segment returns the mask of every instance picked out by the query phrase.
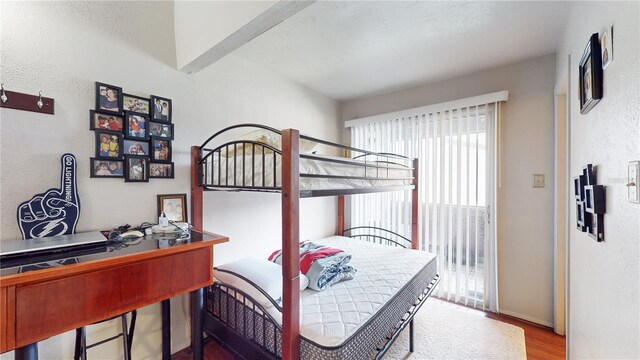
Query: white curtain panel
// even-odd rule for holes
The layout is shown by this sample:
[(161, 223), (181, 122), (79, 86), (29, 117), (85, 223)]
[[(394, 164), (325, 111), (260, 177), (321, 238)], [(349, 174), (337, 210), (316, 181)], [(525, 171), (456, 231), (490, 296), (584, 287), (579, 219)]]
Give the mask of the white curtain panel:
[[(372, 117), (372, 121), (359, 120), (346, 123), (351, 129), (351, 142), (353, 146), (377, 152), (389, 152), (419, 159), (419, 228), (422, 250), (438, 255), (439, 271), (442, 279), (436, 291), (436, 296), (477, 308), (498, 312), (495, 208), (497, 180), (497, 130), (499, 126), (500, 102), (481, 103), (434, 111), (417, 111), (410, 116), (411, 110), (432, 109), (428, 107), (403, 111), (401, 117), (390, 114)], [(407, 236), (411, 234), (411, 224), (409, 220), (411, 195), (410, 190), (384, 193), (351, 196), (351, 226), (375, 226), (391, 230)]]

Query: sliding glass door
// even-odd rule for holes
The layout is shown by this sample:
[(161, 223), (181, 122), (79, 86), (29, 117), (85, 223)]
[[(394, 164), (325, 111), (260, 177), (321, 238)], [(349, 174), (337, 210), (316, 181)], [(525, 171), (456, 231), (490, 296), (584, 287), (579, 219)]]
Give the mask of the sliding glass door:
[[(419, 158), (420, 208), (419, 230), (421, 234), (421, 249), (436, 254), (438, 258), (441, 282), (436, 291), (438, 297), (470, 306), (497, 310), (497, 299), (495, 225), (492, 218), (495, 211), (495, 134), (498, 103), (466, 107), (361, 125), (352, 127), (352, 144), (356, 147), (382, 152), (393, 152)], [(351, 210), (352, 225), (369, 225), (382, 227), (410, 235), (410, 192), (389, 193), (353, 196)]]

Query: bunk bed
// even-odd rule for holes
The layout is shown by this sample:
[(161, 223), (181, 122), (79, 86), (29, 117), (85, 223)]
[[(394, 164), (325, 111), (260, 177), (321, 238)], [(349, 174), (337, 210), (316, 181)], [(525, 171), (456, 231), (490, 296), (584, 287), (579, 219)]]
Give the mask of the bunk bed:
[[(413, 318), (439, 282), (435, 257), (425, 252), (408, 251), (404, 248), (418, 249), (418, 161), (400, 155), (367, 151), (300, 134), (296, 129), (279, 130), (259, 124), (239, 124), (221, 130), (209, 137), (202, 145), (191, 147), (191, 207), (194, 229), (203, 229), (203, 191), (253, 191), (282, 193), (282, 302), (277, 302), (261, 289), (256, 287), (272, 303), (264, 304), (239, 288), (217, 281), (206, 290), (206, 306), (204, 325), (206, 333), (248, 358), (318, 359), (381, 358), (406, 326), (410, 329), (410, 351), (413, 351)], [(301, 197), (338, 196), (337, 236), (319, 242), (351, 251), (359, 269), (356, 278), (387, 271), (395, 276), (386, 283), (383, 295), (376, 291), (380, 290), (366, 281), (342, 283), (333, 286), (335, 292), (322, 292), (325, 298), (339, 298), (345, 286), (366, 298), (371, 308), (364, 311), (351, 309), (347, 317), (358, 317), (357, 326), (340, 324), (342, 331), (322, 323), (323, 315), (303, 319), (301, 336), (301, 304), (318, 303), (318, 293), (310, 289), (300, 293), (299, 230), (299, 202)], [(360, 226), (345, 230), (344, 213), (344, 195), (411, 190), (411, 238), (384, 229)], [(234, 137), (230, 134), (238, 130), (255, 129), (258, 135)], [(331, 153), (342, 152), (341, 156), (321, 155), (311, 149), (319, 144)], [(321, 307), (316, 306), (314, 311), (322, 313)]]

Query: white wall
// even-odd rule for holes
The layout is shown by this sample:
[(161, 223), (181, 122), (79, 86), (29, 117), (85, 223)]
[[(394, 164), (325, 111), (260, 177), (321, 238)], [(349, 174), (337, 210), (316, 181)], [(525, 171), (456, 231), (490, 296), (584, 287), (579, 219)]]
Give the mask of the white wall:
[[(503, 90), (509, 90), (509, 100), (503, 107), (502, 134), (502, 187), (498, 193), (498, 254), (500, 311), (551, 327), (553, 316), (553, 122), (553, 94), (555, 70), (555, 56), (551, 54), (519, 63), (445, 81), (342, 103), (341, 108), (342, 119), (346, 120), (468, 97)], [(532, 177), (534, 173), (546, 174), (546, 189), (532, 188)]]
[(279, 1), (175, 1), (175, 32), (177, 63), (179, 69), (183, 67), (226, 38), (278, 2)]
[[(570, 176), (578, 175), (585, 164), (591, 163), (597, 166), (597, 183), (606, 185), (605, 241), (599, 244), (575, 228), (575, 206), (570, 206), (569, 219), (569, 282), (568, 343), (569, 357), (575, 359), (595, 358), (620, 359), (640, 359), (640, 205), (628, 202), (626, 184), (627, 162), (640, 159), (640, 7), (638, 2), (579, 2), (573, 4), (557, 60), (557, 87), (569, 74), (570, 138)], [(578, 65), (589, 37), (610, 25), (614, 25), (614, 62), (604, 71), (604, 97), (587, 115), (580, 115), (578, 97), (574, 90), (578, 88)], [(571, 55), (570, 74), (567, 68), (567, 58)]]
[[(11, 2), (1, 1), (1, 79), (10, 90), (32, 93), (42, 89), (43, 95), (55, 98), (56, 116), (5, 109), (0, 110), (1, 126), (0, 240), (20, 238), (15, 218), (17, 205), (37, 193), (55, 186), (59, 181), (59, 160), (62, 153), (71, 151), (79, 160), (79, 185), (82, 207), (78, 231), (103, 229), (126, 223), (133, 224), (155, 220), (157, 193), (189, 193), (189, 154), (191, 145), (199, 145), (212, 133), (229, 125), (244, 122), (259, 122), (279, 128), (294, 127), (306, 133), (330, 140), (338, 140), (338, 105), (332, 100), (281, 78), (269, 71), (232, 55), (195, 75), (188, 75), (175, 70), (173, 2)], [(95, 107), (94, 80), (121, 86), (126, 92), (144, 96), (154, 94), (173, 99), (173, 120), (176, 132), (173, 147), (176, 176), (174, 180), (152, 179), (150, 183), (124, 183), (122, 179), (89, 179), (89, 159), (94, 153), (94, 134), (88, 128), (89, 109)], [(219, 263), (254, 254), (263, 256), (280, 245), (280, 196), (275, 194), (241, 194), (207, 193), (205, 197), (205, 229), (230, 236), (232, 242), (216, 247), (215, 261)], [(301, 237), (316, 238), (335, 232), (336, 198), (301, 200)], [(160, 353), (160, 309), (156, 304), (140, 310), (132, 354), (135, 359), (158, 358)], [(42, 341), (40, 348), (41, 359), (71, 358), (74, 341), (73, 332)], [(173, 351), (188, 346), (188, 331), (181, 299), (172, 301)], [(121, 348), (117, 341), (88, 351), (91, 358), (117, 358)], [(91, 326), (90, 339), (98, 339), (95, 333), (110, 328), (113, 333), (117, 324), (107, 326)]]

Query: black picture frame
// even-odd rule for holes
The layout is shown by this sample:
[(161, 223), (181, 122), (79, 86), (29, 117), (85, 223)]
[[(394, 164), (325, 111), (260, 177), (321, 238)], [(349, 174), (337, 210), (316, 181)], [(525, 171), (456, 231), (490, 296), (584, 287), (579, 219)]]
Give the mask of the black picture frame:
[[(123, 92), (121, 87), (99, 82), (95, 82), (96, 100), (95, 109), (99, 111), (108, 111), (116, 113), (123, 113)], [(117, 107), (109, 107), (107, 101), (106, 94), (104, 97), (101, 93), (102, 90), (108, 91), (109, 89), (117, 91), (116, 102)]]
[(591, 35), (579, 64), (579, 90), (580, 110), (581, 114), (586, 114), (599, 102), (603, 95), (603, 76), (601, 52), (598, 32)]
[[(150, 108), (150, 119), (153, 121), (165, 123), (172, 123), (172, 103), (171, 99), (153, 95), (149, 98), (151, 99)], [(160, 100), (161, 105), (167, 104), (168, 108), (166, 112), (165, 111), (159, 112), (156, 108), (156, 102)]]
[[(154, 121), (150, 121), (149, 124), (149, 136), (152, 137), (164, 138), (174, 140), (174, 124), (170, 123), (158, 122)], [(163, 129), (166, 128), (170, 129), (170, 136), (166, 136), (162, 134), (166, 133), (162, 130), (159, 132), (155, 131), (155, 128), (159, 126), (163, 128)]]
[[(126, 155), (138, 155), (148, 157), (150, 156), (150, 145), (148, 141), (138, 140), (124, 139), (123, 144), (123, 153), (126, 157)], [(139, 146), (132, 148), (135, 144)]]
[[(143, 140), (145, 141), (149, 139), (149, 134), (148, 130), (149, 122), (149, 116), (143, 114), (132, 112), (125, 111), (124, 116), (124, 135), (126, 139), (133, 140)], [(135, 120), (139, 127), (140, 119), (144, 120), (143, 121), (144, 127), (141, 127), (137, 130), (132, 128), (131, 121)], [(140, 133), (143, 128), (144, 132), (142, 136), (140, 136)]]
[[(149, 182), (149, 158), (145, 156), (131, 155), (126, 155), (125, 157), (124, 168), (125, 182)], [(143, 167), (139, 171), (131, 168), (139, 163)], [(141, 179), (137, 177), (141, 175)]]
[[(174, 179), (175, 175), (175, 167), (173, 162), (165, 163), (150, 162), (149, 165), (150, 173), (149, 178), (167, 179)], [(159, 174), (157, 170), (160, 170), (162, 173), (162, 168), (168, 169), (168, 173), (166, 172)]]
[[(122, 159), (123, 153), (123, 140), (124, 136), (123, 133), (113, 131), (96, 129), (95, 132), (96, 143), (95, 146), (95, 157), (102, 159)], [(117, 151), (113, 151), (113, 136), (117, 137), (118, 148)], [(108, 146), (106, 149), (103, 144), (103, 137), (108, 135)], [(117, 155), (110, 155), (115, 154)]]
[(604, 214), (592, 214), (590, 223), (587, 229), (587, 232), (590, 237), (598, 242), (604, 242)]
[[(124, 161), (121, 159), (108, 159), (90, 158), (90, 178), (124, 178)], [(119, 164), (118, 168), (112, 168), (112, 163)], [(106, 164), (106, 169), (101, 169), (101, 164)], [(103, 170), (109, 171), (109, 174), (105, 174)]]
[[(102, 130), (107, 130), (119, 132), (123, 132), (124, 118), (122, 114), (105, 111), (94, 110), (90, 110), (89, 123), (89, 129), (93, 131), (97, 129)], [(113, 128), (110, 122), (111, 117), (113, 118), (117, 125), (117, 118), (120, 122), (118, 128)], [(105, 118), (106, 123), (106, 127), (102, 127), (99, 125), (100, 117)]]
[[(158, 137), (152, 136), (150, 143), (150, 157), (153, 162), (162, 163), (170, 163), (172, 160), (172, 144), (171, 140), (167, 138)], [(165, 156), (162, 155), (162, 144), (166, 142), (167, 151), (167, 155)]]
[[(151, 102), (150, 98), (143, 97), (125, 93), (123, 95), (123, 111), (133, 112), (138, 114), (149, 115), (150, 111)], [(142, 111), (134, 105), (132, 106), (129, 105), (130, 100), (136, 100), (140, 102), (146, 103), (146, 111), (142, 110)]]

